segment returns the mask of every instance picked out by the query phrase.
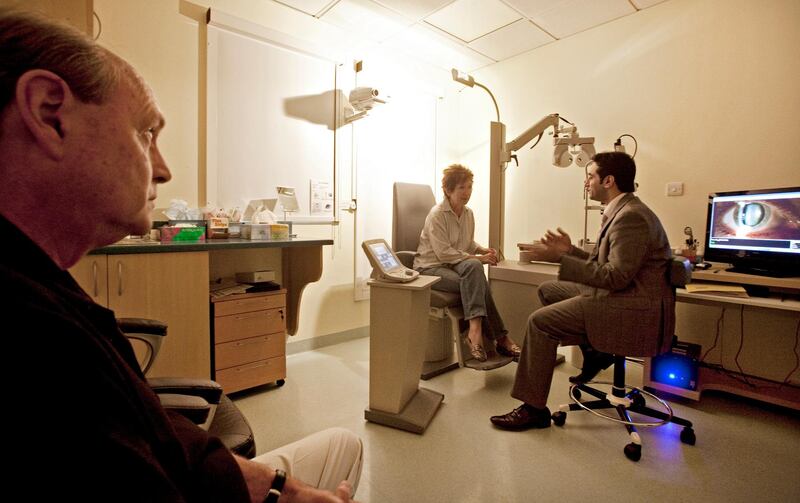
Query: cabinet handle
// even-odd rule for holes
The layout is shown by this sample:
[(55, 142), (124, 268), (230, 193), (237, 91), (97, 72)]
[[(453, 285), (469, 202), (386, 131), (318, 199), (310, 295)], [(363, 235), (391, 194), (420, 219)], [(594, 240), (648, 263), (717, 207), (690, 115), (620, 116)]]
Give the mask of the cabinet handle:
[(118, 296), (122, 296), (123, 294), (123, 269), (122, 262), (118, 260), (117, 264), (118, 286)]
[(261, 344), (268, 341), (268, 337), (262, 337), (264, 338), (259, 338), (255, 340), (240, 341), (236, 342), (236, 347), (241, 347), (249, 345), (254, 345)]
[(240, 372), (251, 370), (263, 367), (269, 366), (269, 362), (267, 360), (266, 362), (258, 363), (249, 365), (245, 367), (237, 367), (235, 371)]
[(250, 313), (238, 315), (235, 318), (237, 321), (250, 319), (259, 317), (263, 316), (263, 312), (253, 312), (255, 313)]
[(282, 322), (284, 319), (284, 312), (282, 309), (280, 310), (279, 311)]
[(92, 270), (94, 298), (99, 296), (98, 273), (98, 265), (96, 260), (92, 262)]

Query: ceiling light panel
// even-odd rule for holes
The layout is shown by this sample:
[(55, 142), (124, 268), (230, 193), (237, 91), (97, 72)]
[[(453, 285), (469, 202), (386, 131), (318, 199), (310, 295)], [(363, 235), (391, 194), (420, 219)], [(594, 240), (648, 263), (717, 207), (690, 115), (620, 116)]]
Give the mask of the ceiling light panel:
[(559, 39), (566, 37), (623, 16), (637, 12), (628, 0), (505, 0), (510, 4), (528, 17), (544, 30)]
[(473, 49), (495, 60), (500, 61), (538, 47), (555, 40), (553, 37), (543, 31), (526, 19), (521, 19), (516, 22), (481, 37), (468, 44)]
[(486, 34), (516, 21), (521, 18), (520, 14), (498, 0), (457, 0), (425, 18), (426, 22), (466, 42), (470, 42)]
[(376, 2), (397, 12), (410, 19), (416, 21), (420, 20), (445, 5), (449, 4), (453, 0), (375, 0)]
[(337, 26), (352, 34), (358, 35), (367, 39), (380, 42), (389, 38), (404, 30), (411, 25), (411, 21), (370, 0), (341, 0), (327, 11), (320, 19)]
[(384, 44), (417, 59), (449, 71), (453, 67), (469, 72), (488, 65), (494, 63), (495, 61), (473, 50), (436, 33), (430, 29), (419, 25), (414, 25), (409, 29), (388, 40)]
[(331, 4), (333, 0), (276, 0), (277, 2), (291, 7), (308, 14), (315, 16), (324, 10), (324, 8)]

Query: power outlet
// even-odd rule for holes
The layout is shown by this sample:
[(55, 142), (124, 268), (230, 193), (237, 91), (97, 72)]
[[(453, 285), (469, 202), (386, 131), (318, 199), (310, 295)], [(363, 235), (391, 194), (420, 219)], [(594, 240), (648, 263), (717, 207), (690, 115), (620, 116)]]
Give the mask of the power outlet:
[(666, 195), (671, 197), (674, 196), (683, 196), (684, 186), (683, 182), (669, 182), (666, 186)]

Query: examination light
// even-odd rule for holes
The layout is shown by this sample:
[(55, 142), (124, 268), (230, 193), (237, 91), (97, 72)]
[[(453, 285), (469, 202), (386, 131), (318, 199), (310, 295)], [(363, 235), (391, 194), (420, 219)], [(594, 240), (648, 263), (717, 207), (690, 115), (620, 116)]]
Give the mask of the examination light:
[[(569, 167), (573, 162), (584, 169), (595, 153), (594, 144), (594, 137), (582, 137), (578, 134), (576, 126), (557, 114), (551, 114), (541, 119), (509, 143), (505, 139), (505, 126), (500, 120), (499, 108), (494, 96), (488, 88), (476, 81), (472, 76), (453, 68), (451, 72), (453, 80), (469, 87), (477, 86), (483, 88), (491, 97), (496, 109), (497, 121), (490, 124), (490, 185), (489, 218), (489, 247), (499, 251), (499, 256), (503, 258), (505, 195), (504, 179), (506, 165), (512, 158), (518, 165), (518, 160), (514, 153), (536, 138), (536, 146), (547, 129), (552, 128), (554, 150), (552, 160), (553, 165), (559, 167)], [(561, 121), (568, 125), (562, 126)]]

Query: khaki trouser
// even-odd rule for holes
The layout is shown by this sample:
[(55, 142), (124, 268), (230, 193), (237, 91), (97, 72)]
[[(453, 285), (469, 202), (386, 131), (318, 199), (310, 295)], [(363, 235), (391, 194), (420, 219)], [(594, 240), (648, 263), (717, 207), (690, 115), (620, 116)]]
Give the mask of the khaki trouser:
[(256, 457), (253, 461), (266, 464), (275, 469), (282, 469), (290, 476), (312, 486), (333, 492), (342, 480), (346, 480), (352, 485), (354, 494), (358, 485), (362, 468), (363, 448), (360, 438), (344, 428), (331, 428), (316, 433), (292, 443)]

